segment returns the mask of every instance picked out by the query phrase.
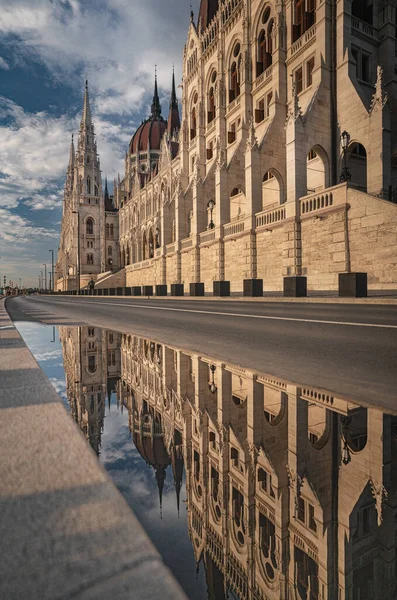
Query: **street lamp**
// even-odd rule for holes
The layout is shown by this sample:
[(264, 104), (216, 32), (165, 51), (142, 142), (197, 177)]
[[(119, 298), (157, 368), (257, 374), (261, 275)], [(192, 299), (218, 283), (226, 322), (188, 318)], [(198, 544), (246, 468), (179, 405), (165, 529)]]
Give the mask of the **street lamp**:
[(342, 430), (342, 434), (344, 445), (342, 451), (342, 461), (345, 466), (351, 462), (351, 456), (349, 447), (347, 441), (347, 437), (349, 428), (351, 421), (351, 417), (347, 416), (341, 416)]
[(217, 390), (217, 387), (214, 380), (214, 375), (216, 370), (216, 366), (212, 364), (209, 367), (211, 374), (211, 380), (209, 384), (209, 389), (212, 394), (215, 394)]
[(345, 129), (341, 135), (341, 141), (343, 156), (343, 166), (342, 171), (340, 175), (340, 180), (343, 184), (343, 182), (347, 182), (351, 180), (351, 175), (348, 169), (347, 164), (347, 154), (350, 141), (350, 135)]
[(44, 288), (45, 293), (47, 290), (47, 265), (43, 263), (43, 266), (45, 267), (45, 271)]
[(215, 205), (215, 204), (214, 200), (210, 200), (207, 205), (210, 210), (210, 222), (208, 226), (209, 229), (213, 229), (215, 226), (215, 225), (212, 218), (213, 212)]
[(51, 287), (50, 285), (50, 291), (55, 291), (54, 274), (54, 251), (55, 250), (51, 249), (48, 251), (51, 252), (52, 257), (51, 262), (52, 284), (52, 290)]

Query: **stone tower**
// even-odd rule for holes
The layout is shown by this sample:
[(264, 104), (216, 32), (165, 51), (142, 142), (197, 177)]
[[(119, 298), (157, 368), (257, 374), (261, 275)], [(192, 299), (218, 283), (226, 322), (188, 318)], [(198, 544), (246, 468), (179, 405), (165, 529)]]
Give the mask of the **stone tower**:
[(105, 202), (102, 191), (100, 163), (91, 112), (88, 88), (88, 82), (86, 82), (84, 96), (83, 111), (78, 136), (77, 148), (75, 152), (73, 137), (70, 150), (70, 156), (65, 187), (60, 246), (57, 260), (58, 290), (75, 290), (86, 287), (91, 278), (96, 280), (105, 267)]

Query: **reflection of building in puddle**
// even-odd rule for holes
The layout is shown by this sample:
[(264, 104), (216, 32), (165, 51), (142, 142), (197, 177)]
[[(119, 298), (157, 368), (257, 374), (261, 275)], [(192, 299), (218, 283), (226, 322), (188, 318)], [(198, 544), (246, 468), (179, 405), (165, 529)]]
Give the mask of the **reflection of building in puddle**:
[[(238, 598), (267, 599), (337, 600), (389, 599), (397, 597), (396, 580), (396, 469), (397, 423), (395, 418), (374, 407), (368, 409), (321, 390), (300, 386), (134, 336), (122, 335), (121, 340), (121, 362), (118, 395), (122, 406), (127, 408), (134, 442), (143, 459), (155, 469), (160, 499), (168, 467), (172, 468), (178, 506), (183, 468), (185, 464), (189, 534), (198, 567), (203, 563), (206, 573), (209, 598), (225, 599), (229, 590)], [(82, 345), (84, 372), (89, 364), (85, 341)], [(87, 418), (83, 412), (77, 417), (81, 426), (85, 426)], [(102, 425), (103, 414), (98, 411), (98, 430)], [(102, 335), (102, 346), (106, 355), (106, 334)], [(103, 362), (105, 382), (109, 375)]]
[(104, 423), (106, 395), (110, 399), (111, 393), (116, 390), (116, 385), (120, 375), (120, 334), (109, 332), (93, 327), (59, 327), (60, 338), (62, 344), (64, 364), (67, 386), (67, 396), (73, 417), (97, 454), (100, 452), (101, 438)]

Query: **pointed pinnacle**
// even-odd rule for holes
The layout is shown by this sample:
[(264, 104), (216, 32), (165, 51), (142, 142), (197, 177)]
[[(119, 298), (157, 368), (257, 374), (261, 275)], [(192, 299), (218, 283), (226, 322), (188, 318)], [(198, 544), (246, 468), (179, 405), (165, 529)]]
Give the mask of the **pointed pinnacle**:
[(153, 99), (151, 109), (152, 115), (152, 119), (158, 120), (161, 116), (161, 107), (158, 94), (157, 75), (157, 65), (155, 68), (155, 82)]
[(88, 80), (86, 80), (85, 87), (84, 98), (83, 113), (81, 123), (81, 128), (89, 126), (92, 124), (89, 98), (88, 85)]

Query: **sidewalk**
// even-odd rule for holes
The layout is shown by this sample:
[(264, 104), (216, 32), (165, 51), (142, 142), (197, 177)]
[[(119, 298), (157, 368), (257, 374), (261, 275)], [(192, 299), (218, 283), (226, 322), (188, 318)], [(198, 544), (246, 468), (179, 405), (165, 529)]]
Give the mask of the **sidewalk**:
[(99, 463), (95, 455), (62, 404), (59, 397), (27, 348), (6, 312), (4, 298), (0, 303), (0, 576), (0, 597), (9, 600), (54, 600), (72, 598), (78, 600), (161, 600), (182, 600), (186, 598), (132, 512)]

